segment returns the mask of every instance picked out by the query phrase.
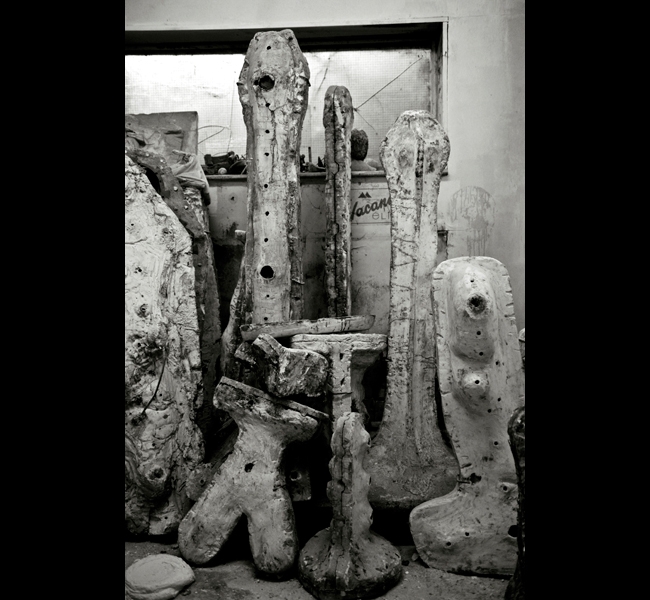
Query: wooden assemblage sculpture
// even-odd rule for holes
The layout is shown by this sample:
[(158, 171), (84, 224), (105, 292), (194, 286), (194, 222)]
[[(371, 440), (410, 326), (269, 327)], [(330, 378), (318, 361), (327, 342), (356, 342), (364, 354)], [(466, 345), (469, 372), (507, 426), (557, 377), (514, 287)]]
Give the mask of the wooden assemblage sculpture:
[[(518, 556), (514, 574), (508, 584), (504, 598), (508, 600), (525, 600), (525, 508), (525, 405), (515, 410), (509, 422), (508, 427), (509, 444), (514, 458), (517, 475), (519, 494), (517, 521), (518, 528), (517, 533)], [(523, 336), (520, 331), (520, 341)]]
[(361, 415), (357, 413), (345, 413), (336, 422), (331, 444), (333, 456), (330, 462), (331, 480), (328, 484), (328, 496), (332, 504), (333, 516), (330, 527), (320, 532), (310, 539), (300, 553), (298, 564), (300, 582), (312, 595), (321, 600), (373, 598), (382, 594), (399, 582), (402, 572), (401, 555), (387, 540), (371, 531), (372, 509), (367, 499), (370, 477), (364, 468), (364, 460), (368, 451), (370, 437), (364, 428)]
[(335, 421), (347, 412), (354, 411), (362, 414), (364, 422), (368, 414), (363, 401), (365, 393), (362, 381), (367, 368), (375, 362), (381, 353), (386, 350), (386, 335), (380, 334), (349, 333), (349, 334), (311, 335), (295, 335), (290, 340), (290, 347), (316, 352), (328, 358), (330, 367), (327, 385), (332, 417)]
[(230, 372), (230, 361), (242, 341), (239, 328), (242, 324), (280, 322), (302, 319), (303, 287), (300, 215), (301, 201), (299, 177), (299, 152), (302, 126), (308, 102), (309, 68), (292, 31), (287, 29), (256, 33), (250, 43), (237, 85), (247, 130), (248, 226), (240, 282), (231, 302), (231, 318), (224, 335), (224, 367)]
[(328, 313), (329, 317), (344, 317), (351, 314), (350, 276), (351, 272), (350, 229), (351, 150), (350, 136), (354, 118), (351, 95), (345, 86), (330, 86), (325, 94), (323, 121), (325, 132), (325, 158), (326, 174), (325, 197), (327, 220), (327, 226), (325, 248), (325, 264)]
[(512, 575), (516, 563), (517, 545), (517, 488), (515, 466), (508, 444), (507, 426), (509, 417), (524, 401), (524, 380), (508, 272), (498, 260), (485, 257), (465, 257), (444, 261), (435, 270), (432, 287), (436, 319), (439, 380), (445, 424), (460, 466), (460, 475), (456, 488), (449, 494), (423, 503), (410, 513), (410, 529), (420, 557), (430, 566), (451, 572), (487, 575)]
[(284, 347), (272, 337), (267, 334), (261, 334), (251, 345), (251, 349), (258, 371), (258, 378), (269, 393), (275, 396), (284, 397), (303, 394), (309, 397), (321, 396), (324, 392), (328, 371), (328, 364), (327, 359), (315, 352), (305, 349), (292, 349)]
[(233, 530), (242, 515), (247, 517), (250, 544), (255, 566), (266, 575), (282, 576), (293, 566), (299, 549), (291, 500), (287, 491), (282, 459), (286, 446), (293, 441), (306, 441), (312, 437), (321, 423), (330, 420), (325, 414), (292, 401), (274, 398), (261, 391), (223, 376), (215, 391), (215, 406), (229, 412), (239, 427), (239, 435), (233, 451), (222, 465), (214, 478), (182, 521), (178, 531), (179, 548), (184, 558), (193, 564), (204, 564), (216, 555)]
[(195, 272), (192, 263), (192, 239), (171, 209), (156, 192), (138, 166), (125, 155), (125, 503), (126, 528), (133, 533), (163, 534), (175, 531), (192, 502), (183, 490), (189, 474), (203, 459), (203, 438), (194, 420), (196, 410), (202, 403), (201, 362), (198, 319), (195, 298)]
[(449, 139), (438, 123), (427, 111), (406, 111), (397, 120), (382, 143), (380, 152), (390, 190), (391, 206), (391, 256), (387, 391), (383, 419), (370, 451), (367, 468), (372, 477), (369, 498), (375, 508), (399, 508), (410, 509), (429, 499), (446, 493), (453, 489), (458, 468), (454, 457), (445, 445), (436, 420), (435, 391), (435, 333), (430, 295), (431, 278), (435, 266), (437, 242), (437, 201), (441, 176), (449, 157)]

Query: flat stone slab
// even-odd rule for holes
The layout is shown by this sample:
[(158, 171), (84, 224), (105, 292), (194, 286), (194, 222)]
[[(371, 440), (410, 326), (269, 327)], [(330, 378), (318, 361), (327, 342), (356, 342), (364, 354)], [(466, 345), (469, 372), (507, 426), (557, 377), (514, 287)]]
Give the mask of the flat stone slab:
[(135, 561), (125, 572), (125, 591), (134, 600), (169, 600), (177, 596), (181, 590), (194, 582), (195, 578), (193, 570), (182, 558), (165, 554), (155, 554)]

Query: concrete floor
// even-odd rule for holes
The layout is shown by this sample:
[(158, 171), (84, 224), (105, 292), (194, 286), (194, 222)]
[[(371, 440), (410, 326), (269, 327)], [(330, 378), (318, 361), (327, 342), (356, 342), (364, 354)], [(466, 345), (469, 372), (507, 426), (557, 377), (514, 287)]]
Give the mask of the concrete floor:
[[(262, 580), (256, 573), (251, 558), (250, 551), (245, 543), (245, 530), (240, 530), (234, 541), (230, 541), (214, 559), (204, 567), (192, 568), (197, 580), (176, 597), (180, 600), (186, 595), (189, 599), (204, 600), (314, 600), (312, 596), (303, 588), (295, 576), (282, 582)], [(401, 581), (381, 598), (388, 600), (503, 600), (508, 579), (456, 575), (433, 568), (429, 568), (417, 557), (415, 545), (396, 545), (403, 558), (403, 576)], [(152, 554), (164, 553), (181, 556), (174, 539), (166, 541), (142, 541), (130, 540), (125, 542), (125, 570), (136, 560)], [(125, 594), (125, 600), (131, 599)]]

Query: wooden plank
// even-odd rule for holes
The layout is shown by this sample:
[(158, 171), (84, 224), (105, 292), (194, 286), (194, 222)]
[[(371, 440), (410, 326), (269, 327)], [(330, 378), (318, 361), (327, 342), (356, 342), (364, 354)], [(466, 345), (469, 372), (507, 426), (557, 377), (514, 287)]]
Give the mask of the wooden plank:
[(381, 159), (387, 174), (391, 203), (391, 249), (387, 392), (382, 422), (369, 454), (367, 467), (372, 479), (369, 498), (373, 506), (385, 508), (411, 508), (433, 497), (444, 494), (453, 489), (457, 467), (455, 459), (445, 444), (436, 420), (435, 395), (435, 332), (430, 294), (431, 278), (435, 266), (437, 242), (437, 202), (441, 176), (449, 155), (449, 139), (439, 124), (427, 111), (406, 111), (397, 120), (381, 144)]
[(320, 423), (329, 420), (327, 415), (303, 405), (285, 399), (277, 400), (261, 391), (222, 376), (215, 393), (215, 407), (228, 411), (239, 427), (239, 436), (232, 452), (180, 524), (178, 535), (179, 550), (184, 558), (194, 564), (205, 564), (217, 554), (232, 532), (242, 515), (247, 515), (250, 545), (254, 564), (261, 572), (278, 577), (289, 571), (294, 565), (299, 549), (291, 500), (287, 491), (283, 460), (286, 447), (293, 442), (304, 442), (311, 438), (318, 429)]
[(432, 499), (415, 508), (410, 515), (410, 529), (420, 557), (429, 566), (452, 572), (486, 575), (512, 575), (516, 564), (517, 482), (514, 460), (508, 445), (508, 421), (514, 410), (523, 404), (524, 385), (522, 361), (518, 343), (512, 295), (507, 270), (498, 260), (486, 257), (465, 257), (445, 261), (434, 271), (433, 286), (436, 320), (439, 381), (445, 425), (460, 465), (460, 475), (455, 489), (447, 495)]
[(241, 336), (244, 341), (252, 341), (259, 335), (264, 333), (276, 338), (292, 336), (298, 334), (317, 334), (361, 331), (369, 329), (373, 326), (375, 318), (372, 314), (365, 316), (352, 316), (341, 318), (326, 318), (314, 320), (304, 320), (244, 325), (240, 326)]
[(370, 477), (364, 468), (364, 460), (368, 451), (370, 437), (364, 428), (362, 416), (358, 413), (347, 412), (337, 420), (331, 442), (333, 456), (329, 466), (332, 479), (328, 484), (328, 496), (331, 502), (333, 515), (330, 527), (321, 531), (309, 540), (299, 555), (298, 570), (300, 583), (314, 596), (320, 600), (338, 600), (343, 597), (356, 598), (373, 598), (383, 594), (399, 582), (402, 574), (401, 555), (387, 540), (370, 530), (372, 519), (372, 509), (367, 499)]
[(345, 86), (330, 86), (327, 90), (324, 102), (323, 124), (325, 129), (325, 158), (326, 174), (325, 197), (327, 225), (325, 240), (325, 267), (328, 308), (328, 317), (345, 317), (351, 314), (351, 295), (350, 290), (351, 256), (350, 194), (351, 178), (351, 134), (354, 118), (351, 95)]
[(195, 410), (201, 403), (201, 359), (199, 329), (195, 296), (195, 272), (192, 262), (192, 239), (172, 210), (155, 191), (142, 171), (129, 157), (125, 156), (125, 476), (125, 517), (127, 529), (133, 533), (160, 535), (174, 532), (192, 503), (184, 489), (189, 474), (203, 460), (203, 437), (195, 422)]

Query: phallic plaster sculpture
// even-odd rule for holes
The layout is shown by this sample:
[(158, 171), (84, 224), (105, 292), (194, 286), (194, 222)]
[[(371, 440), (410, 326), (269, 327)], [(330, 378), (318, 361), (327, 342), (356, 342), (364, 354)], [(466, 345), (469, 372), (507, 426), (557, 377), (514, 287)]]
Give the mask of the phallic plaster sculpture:
[(351, 314), (351, 295), (350, 291), (351, 255), (350, 193), (351, 185), (351, 149), (350, 138), (354, 117), (351, 95), (345, 86), (330, 86), (327, 90), (324, 102), (323, 124), (325, 129), (325, 159), (326, 173), (325, 196), (327, 223), (325, 246), (325, 265), (328, 312), (329, 317), (345, 317)]
[(310, 593), (320, 600), (329, 600), (373, 598), (384, 593), (398, 583), (402, 574), (401, 555), (387, 540), (370, 530), (372, 519), (372, 509), (367, 499), (370, 478), (364, 468), (364, 460), (367, 455), (370, 438), (363, 425), (362, 414), (347, 412), (337, 419), (331, 443), (333, 456), (330, 462), (331, 480), (328, 484), (328, 496), (332, 505), (333, 517), (329, 528), (321, 531), (308, 541), (300, 553), (298, 562), (299, 580)]
[(381, 144), (381, 157), (386, 173), (391, 198), (391, 248), (387, 391), (382, 422), (371, 447), (366, 468), (372, 476), (369, 498), (375, 508), (411, 508), (433, 497), (447, 493), (453, 489), (458, 468), (455, 459), (444, 443), (437, 421), (435, 397), (435, 332), (430, 294), (431, 278), (435, 266), (437, 242), (437, 201), (441, 177), (449, 155), (449, 140), (439, 123), (427, 111), (406, 111), (396, 121)]

